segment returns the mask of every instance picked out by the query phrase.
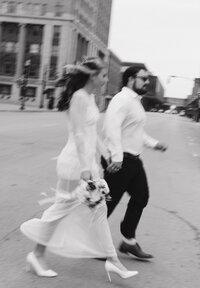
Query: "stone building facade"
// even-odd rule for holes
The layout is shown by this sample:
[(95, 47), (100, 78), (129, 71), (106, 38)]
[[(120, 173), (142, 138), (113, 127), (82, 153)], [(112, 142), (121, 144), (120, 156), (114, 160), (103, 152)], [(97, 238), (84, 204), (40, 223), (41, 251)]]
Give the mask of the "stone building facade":
[[(109, 52), (107, 48), (112, 0), (18, 0), (0, 0), (0, 98), (8, 98), (17, 103), (21, 94), (21, 88), (19, 83), (23, 80), (25, 69), (28, 69), (28, 82), (26, 90), (26, 96), (28, 104), (44, 107), (49, 96), (53, 96), (57, 97), (59, 93), (59, 88), (55, 89), (55, 82), (62, 72), (63, 66), (69, 63), (75, 63), (82, 60), (86, 56), (99, 56), (107, 62), (109, 58)], [(44, 90), (48, 90), (48, 98), (43, 94)]]

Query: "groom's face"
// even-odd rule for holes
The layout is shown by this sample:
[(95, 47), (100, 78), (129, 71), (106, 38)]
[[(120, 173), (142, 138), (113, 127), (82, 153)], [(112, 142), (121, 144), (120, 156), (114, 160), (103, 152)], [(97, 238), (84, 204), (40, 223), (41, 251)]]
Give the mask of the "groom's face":
[(149, 83), (149, 72), (142, 69), (138, 72), (132, 87), (133, 91), (135, 91), (138, 95), (142, 95), (146, 94), (147, 90), (147, 87)]

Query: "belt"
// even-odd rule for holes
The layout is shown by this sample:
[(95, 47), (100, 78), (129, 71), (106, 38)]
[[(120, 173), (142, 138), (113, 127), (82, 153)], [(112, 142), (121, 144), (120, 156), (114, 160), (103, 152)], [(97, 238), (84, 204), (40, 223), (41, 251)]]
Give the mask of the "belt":
[(138, 159), (139, 159), (139, 156), (141, 155), (134, 155), (130, 153), (126, 152), (123, 153), (123, 154), (125, 158)]

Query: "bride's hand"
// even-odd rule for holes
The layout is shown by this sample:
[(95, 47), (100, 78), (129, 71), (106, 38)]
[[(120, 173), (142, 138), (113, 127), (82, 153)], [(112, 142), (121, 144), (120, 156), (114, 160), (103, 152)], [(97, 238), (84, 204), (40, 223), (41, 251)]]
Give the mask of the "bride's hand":
[(89, 170), (87, 171), (82, 171), (81, 174), (80, 178), (83, 180), (88, 181), (88, 180), (92, 180), (92, 176), (90, 171)]

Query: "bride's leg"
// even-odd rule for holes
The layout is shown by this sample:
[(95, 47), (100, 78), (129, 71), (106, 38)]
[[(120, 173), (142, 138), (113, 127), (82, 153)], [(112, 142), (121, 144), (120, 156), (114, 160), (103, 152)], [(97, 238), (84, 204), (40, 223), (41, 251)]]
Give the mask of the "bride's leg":
[(45, 246), (41, 244), (37, 243), (35, 247), (33, 252), (34, 254), (41, 266), (44, 270), (48, 270), (48, 267), (44, 258), (44, 255), (46, 250), (46, 246)]
[(127, 269), (123, 266), (118, 257), (113, 242), (109, 226), (107, 218), (107, 208), (106, 204), (100, 206), (97, 211), (98, 215), (97, 229), (98, 233), (98, 238), (101, 244), (101, 245), (105, 250), (107, 255), (107, 259), (121, 270), (122, 270), (126, 271)]
[[(37, 243), (35, 247), (33, 252), (39, 263), (44, 270), (46, 270), (48, 269), (48, 265), (46, 264), (45, 257), (44, 255), (46, 250), (46, 246), (39, 243)], [(77, 181), (69, 181), (65, 179), (63, 179), (59, 178), (57, 184), (57, 194), (69, 192), (74, 190), (74, 186), (75, 188), (77, 185)], [(61, 217), (65, 215), (65, 210), (63, 205), (55, 205), (56, 204), (53, 205), (43, 213), (42, 219), (45, 220), (49, 219), (53, 217), (57, 214), (57, 217), (56, 215), (57, 218), (59, 213)]]

